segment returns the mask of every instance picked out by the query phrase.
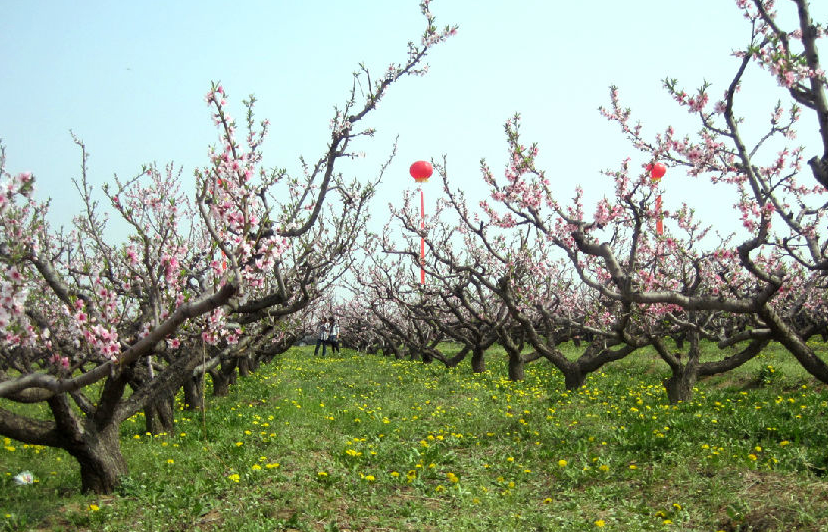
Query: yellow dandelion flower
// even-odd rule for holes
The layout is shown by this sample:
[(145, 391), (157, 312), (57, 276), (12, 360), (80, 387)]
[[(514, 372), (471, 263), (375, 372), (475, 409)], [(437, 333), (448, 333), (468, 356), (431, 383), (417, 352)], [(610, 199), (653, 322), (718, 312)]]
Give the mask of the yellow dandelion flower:
[(93, 503), (88, 505), (88, 510), (92, 512), (96, 512), (100, 510), (100, 507), (97, 505)]
[(560, 467), (566, 467), (568, 463), (566, 460), (562, 459), (561, 459), (557, 462)]
[(240, 478), (239, 474), (234, 473), (234, 474), (229, 475), (227, 478), (232, 481), (238, 483), (240, 482)]

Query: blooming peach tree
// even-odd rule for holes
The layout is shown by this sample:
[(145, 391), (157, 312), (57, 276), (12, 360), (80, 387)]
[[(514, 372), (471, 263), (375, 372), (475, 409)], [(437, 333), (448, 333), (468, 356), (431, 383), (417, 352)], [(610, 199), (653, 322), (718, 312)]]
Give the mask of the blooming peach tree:
[[(84, 206), (71, 231), (54, 231), (47, 223), (48, 202), (38, 202), (33, 195), (34, 177), (27, 173), (7, 173), (5, 150), (0, 158), (0, 434), (30, 444), (66, 449), (79, 462), (83, 490), (110, 493), (127, 469), (118, 441), (120, 423), (150, 405), (163, 405), (185, 381), (208, 370), (208, 360), (244, 356), (244, 348), (278, 349), (292, 341), (284, 329), (291, 316), (305, 308), (346, 262), (373, 186), (343, 179), (337, 163), (352, 156), (354, 144), (374, 131), (360, 126), (395, 82), (406, 76), (425, 73), (423, 59), (430, 49), (454, 33), (453, 26), (438, 30), (426, 0), (421, 7), (427, 23), (420, 44), (409, 43), (406, 60), (391, 65), (379, 79), (370, 77), (367, 69), (361, 66), (345, 104), (335, 110), (328, 144), (314, 164), (305, 164), (301, 178), (262, 167), (261, 147), (270, 124), (253, 120), (253, 97), (247, 101), (246, 137), (238, 140), (235, 120), (229, 115), (227, 93), (222, 85), (214, 83), (206, 97), (220, 140), (210, 152), (208, 165), (196, 172), (196, 191), (191, 198), (180, 191), (180, 171), (148, 165), (135, 177), (103, 188), (112, 209), (128, 226), (126, 238), (114, 244), (107, 240), (107, 217), (94, 199), (86, 177), (86, 147), (76, 139), (83, 152), (82, 176), (76, 183)], [(43, 403), (50, 417), (24, 415), (9, 403)]]

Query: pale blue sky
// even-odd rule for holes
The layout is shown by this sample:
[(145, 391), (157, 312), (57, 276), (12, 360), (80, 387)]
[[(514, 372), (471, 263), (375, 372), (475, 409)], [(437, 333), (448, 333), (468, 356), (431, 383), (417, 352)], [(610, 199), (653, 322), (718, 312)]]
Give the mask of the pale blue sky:
[[(300, 154), (314, 160), (324, 148), (333, 106), (344, 102), (352, 72), (360, 61), (379, 74), (390, 62), (404, 59), (407, 41), (419, 38), (423, 26), (416, 1), (391, 0), (238, 2), (195, 1), (85, 2), (4, 0), (0, 5), (0, 136), (7, 147), (8, 171), (34, 171), (40, 197), (53, 197), (53, 221), (65, 224), (80, 207), (69, 178), (79, 175), (80, 155), (68, 134), (71, 129), (88, 144), (90, 179), (98, 186), (113, 175), (133, 176), (145, 162), (177, 162), (188, 176), (207, 161), (207, 147), (217, 139), (203, 96), (212, 80), (220, 80), (230, 95), (233, 115), (242, 117), (241, 99), (253, 92), (258, 99), (258, 118), (270, 118), (274, 128), (264, 150), (267, 165), (297, 169)], [(523, 113), (526, 139), (540, 142), (542, 161), (563, 197), (569, 198), (576, 182), (601, 196), (612, 188), (598, 170), (615, 167), (626, 155), (634, 155), (618, 132), (598, 114), (597, 107), (607, 103), (608, 85), (617, 84), (625, 101), (653, 133), (669, 124), (691, 131), (698, 129), (660, 87), (664, 76), (678, 77), (689, 91), (706, 79), (714, 84), (713, 95), (723, 92), (736, 63), (727, 54), (747, 41), (750, 30), (731, 0), (662, 0), (567, 2), (544, 0), (435, 0), (432, 6), (440, 24), (460, 24), (458, 35), (432, 51), (428, 76), (406, 79), (392, 90), (368, 125), (378, 128), (378, 135), (354, 147), (369, 154), (365, 160), (341, 165), (346, 175), (373, 175), (399, 134), (399, 155), (386, 175), (374, 213), (383, 222), (386, 204), (414, 185), (406, 170), (412, 161), (448, 155), (452, 181), (473, 194), (481, 189), (477, 162), (484, 156), (499, 169), (506, 155), (502, 123), (516, 111)], [(665, 205), (680, 197), (710, 210), (710, 217), (726, 214), (730, 204), (717, 205), (691, 180), (675, 172), (667, 174)], [(752, 105), (760, 105), (763, 126), (780, 92), (761, 75), (762, 82), (745, 95)], [(827, 5), (812, 6), (818, 20), (826, 20)], [(425, 186), (429, 203), (440, 188), (434, 183)]]

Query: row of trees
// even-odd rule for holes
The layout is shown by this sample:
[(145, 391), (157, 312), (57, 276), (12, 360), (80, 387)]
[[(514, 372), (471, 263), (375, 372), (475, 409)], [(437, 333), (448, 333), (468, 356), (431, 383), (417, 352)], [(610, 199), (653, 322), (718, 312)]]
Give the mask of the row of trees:
[[(349, 96), (333, 118), (330, 140), (318, 160), (305, 164), (302, 177), (262, 168), (260, 150), (269, 123), (253, 121), (253, 98), (246, 102), (245, 138), (239, 142), (223, 86), (214, 85), (206, 96), (220, 138), (189, 197), (180, 190), (180, 170), (147, 166), (138, 176), (103, 189), (110, 206), (132, 228), (126, 242), (105, 242), (105, 221), (86, 178), (84, 145), (78, 140), (84, 162), (77, 184), (84, 207), (71, 231), (53, 231), (44, 220), (48, 206), (32, 198), (32, 175), (7, 175), (2, 153), (3, 181), (0, 197), (0, 324), (4, 337), (0, 355), (0, 434), (28, 443), (64, 448), (79, 461), (84, 490), (110, 492), (127, 469), (117, 437), (122, 422), (143, 408), (151, 430), (165, 430), (173, 422), (173, 397), (182, 386), (187, 404), (199, 407), (206, 374), (219, 394), (236, 378), (284, 350), (307, 332), (302, 326), (332, 309), (320, 295), (345, 282), (353, 295), (337, 307), (345, 342), (361, 349), (456, 365), (469, 358), (474, 371), (486, 370), (485, 351), (497, 342), (507, 351), (510, 379), (522, 379), (525, 363), (544, 358), (562, 372), (567, 388), (580, 387), (591, 372), (650, 345), (672, 370), (665, 385), (671, 401), (689, 400), (697, 378), (730, 370), (755, 356), (771, 341), (781, 342), (814, 377), (828, 383), (823, 344), (808, 341), (828, 331), (825, 304), (827, 274), (828, 105), (816, 45), (827, 29), (811, 21), (807, 0), (791, 0), (797, 26), (783, 30), (770, 1), (738, 0), (751, 34), (721, 100), (711, 102), (707, 83), (690, 95), (667, 79), (664, 88), (700, 121), (697, 133), (678, 134), (671, 126), (649, 139), (613, 89), (604, 116), (619, 128), (636, 155), (605, 174), (611, 192), (587, 212), (582, 191), (562, 198), (538, 163), (538, 146), (522, 141), (519, 115), (505, 123), (509, 162), (502, 176), (480, 162), (489, 197), (476, 207), (452, 184), (446, 158), (435, 163), (445, 194), (423, 227), (412, 195), (396, 210), (381, 235), (366, 232), (366, 209), (376, 182), (349, 182), (334, 168), (370, 130), (360, 126), (392, 84), (405, 75), (422, 73), (421, 61), (430, 48), (454, 32), (454, 28), (437, 29), (427, 1), (422, 4), (427, 26), (419, 45), (410, 44), (408, 58), (372, 82), (364, 69), (357, 73)], [(718, 236), (687, 204), (664, 210), (656, 200), (661, 186), (649, 173), (656, 161), (710, 182), (710, 191), (734, 190), (738, 199), (734, 211), (743, 235)], [(744, 133), (740, 95), (752, 90), (742, 82), (752, 64), (767, 69), (787, 91), (789, 101), (768, 106), (769, 123), (762, 135)], [(796, 126), (809, 122), (822, 142), (808, 162), (804, 147), (790, 146)], [(720, 347), (720, 357), (700, 359), (703, 340)], [(560, 344), (571, 341), (583, 351), (574, 359), (564, 356)], [(27, 403), (43, 403), (50, 417), (30, 413)], [(448, 339), (460, 344), (460, 352), (447, 354), (440, 346)], [(427, 260), (421, 263), (417, 241), (426, 238)], [(429, 280), (421, 286), (416, 270), (423, 266)], [(351, 252), (363, 247), (363, 260)]]
[[(562, 372), (567, 388), (582, 386), (586, 375), (645, 346), (651, 346), (672, 371), (665, 385), (670, 401), (689, 400), (697, 378), (731, 370), (756, 356), (771, 340), (781, 344), (818, 380), (828, 383), (824, 343), (808, 342), (816, 335), (828, 335), (828, 226), (828, 106), (825, 75), (817, 54), (817, 41), (827, 30), (811, 19), (807, 0), (792, 0), (784, 6), (795, 25), (783, 30), (772, 2), (737, 0), (751, 31), (731, 80), (719, 100), (711, 100), (711, 86), (706, 83), (693, 93), (683, 91), (676, 80), (666, 79), (663, 85), (679, 106), (698, 118), (698, 132), (680, 133), (668, 126), (650, 138), (622, 105), (617, 88), (611, 88), (609, 105), (600, 112), (627, 138), (634, 154), (605, 175), (613, 191), (588, 210), (580, 187), (566, 199), (537, 164), (539, 146), (523, 142), (518, 114), (505, 124), (509, 163), (499, 176), (482, 160), (481, 174), (490, 197), (473, 209), (461, 191), (453, 189), (446, 160), (435, 164), (446, 195), (421, 229), (419, 213), (410, 196), (372, 245), (376, 248), (359, 272), (354, 292), (362, 303), (351, 305), (356, 341), (393, 353), (456, 365), (470, 353), (473, 371), (484, 371), (483, 351), (497, 341), (508, 353), (510, 378), (521, 379), (525, 362), (544, 357)], [(661, 184), (650, 171), (657, 162), (667, 165), (711, 187), (694, 199), (735, 191), (734, 220), (742, 226), (742, 233), (723, 236), (697, 217), (691, 203), (661, 210)], [(740, 96), (753, 90), (743, 82), (751, 66), (765, 68), (787, 92), (788, 101), (769, 102), (767, 129), (745, 131)], [(818, 131), (815, 155), (794, 144), (796, 127)], [(421, 265), (416, 242), (421, 236), (427, 240), (427, 284), (420, 286), (414, 273)], [(575, 360), (565, 357), (558, 346), (573, 339), (583, 350)], [(463, 346), (458, 354), (445, 357), (438, 345), (448, 338)], [(701, 341), (717, 345), (721, 356), (701, 361)], [(400, 246), (392, 228), (401, 227), (407, 242)]]
[(270, 124), (254, 120), (254, 97), (245, 100), (246, 116), (238, 123), (230, 114), (225, 87), (215, 83), (205, 97), (219, 137), (204, 167), (195, 171), (195, 188), (189, 195), (182, 190), (181, 169), (148, 165), (135, 176), (103, 187), (108, 211), (123, 219), (129, 232), (114, 243), (105, 239), (108, 220), (87, 179), (86, 145), (75, 137), (82, 154), (81, 175), (75, 182), (83, 207), (70, 230), (55, 230), (47, 223), (48, 202), (38, 201), (33, 194), (34, 177), (28, 173), (12, 175), (7, 172), (5, 150), (0, 158), (0, 434), (25, 443), (63, 448), (79, 462), (83, 491), (111, 492), (128, 469), (118, 439), (122, 422), (144, 409), (149, 431), (168, 430), (173, 422), (174, 395), (183, 387), (187, 404), (200, 407), (205, 375), (210, 375), (215, 393), (225, 393), (231, 380), (291, 346), (304, 332), (297, 325), (346, 269), (367, 217), (366, 208), (385, 167), (370, 181), (347, 180), (338, 169), (340, 161), (353, 156), (355, 145), (374, 131), (362, 125), (391, 87), (403, 77), (425, 73), (423, 59), (431, 49), (455, 32), (455, 27), (437, 28), (427, 0), (420, 4), (426, 26), (419, 43), (409, 43), (405, 61), (391, 64), (378, 78), (361, 66), (344, 103), (334, 111), (329, 140), (317, 160), (304, 160), (300, 177), (282, 169), (263, 169), (261, 148)]

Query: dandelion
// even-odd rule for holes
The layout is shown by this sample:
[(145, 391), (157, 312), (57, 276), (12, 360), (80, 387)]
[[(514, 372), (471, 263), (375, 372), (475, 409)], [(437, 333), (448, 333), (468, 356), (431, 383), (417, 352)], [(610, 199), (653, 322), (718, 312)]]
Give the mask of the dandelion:
[(561, 459), (557, 462), (560, 468), (561, 467), (566, 467), (568, 463), (566, 460), (562, 459)]
[(324, 471), (318, 471), (317, 474), (319, 478), (321, 478), (328, 477), (328, 473)]
[(167, 464), (174, 464), (174, 459), (169, 459), (165, 462), (167, 462)]
[(253, 464), (251, 467), (252, 470), (257, 471), (261, 470), (262, 469), (260, 465), (256, 464)]
[(751, 461), (755, 461), (757, 460), (757, 456), (754, 454), (752, 453), (748, 455), (748, 457)]
[(549, 497), (547, 497), (541, 502), (544, 504), (551, 504), (553, 501), (553, 499)]
[(234, 474), (229, 475), (227, 478), (232, 481), (238, 483), (240, 482), (240, 478), (239, 474), (234, 473)]
[(88, 505), (88, 510), (92, 512), (96, 512), (100, 510), (100, 507), (97, 505), (93, 503)]
[(595, 526), (600, 528), (605, 526), (606, 524), (604, 520), (603, 519), (599, 519), (594, 522)]
[(280, 463), (276, 462), (271, 462), (273, 463), (269, 463), (264, 466), (268, 469), (272, 469), (277, 468), (280, 466)]
[(609, 470), (609, 466), (605, 464), (601, 464), (603, 465), (599, 466), (599, 470), (603, 472), (608, 472)]

